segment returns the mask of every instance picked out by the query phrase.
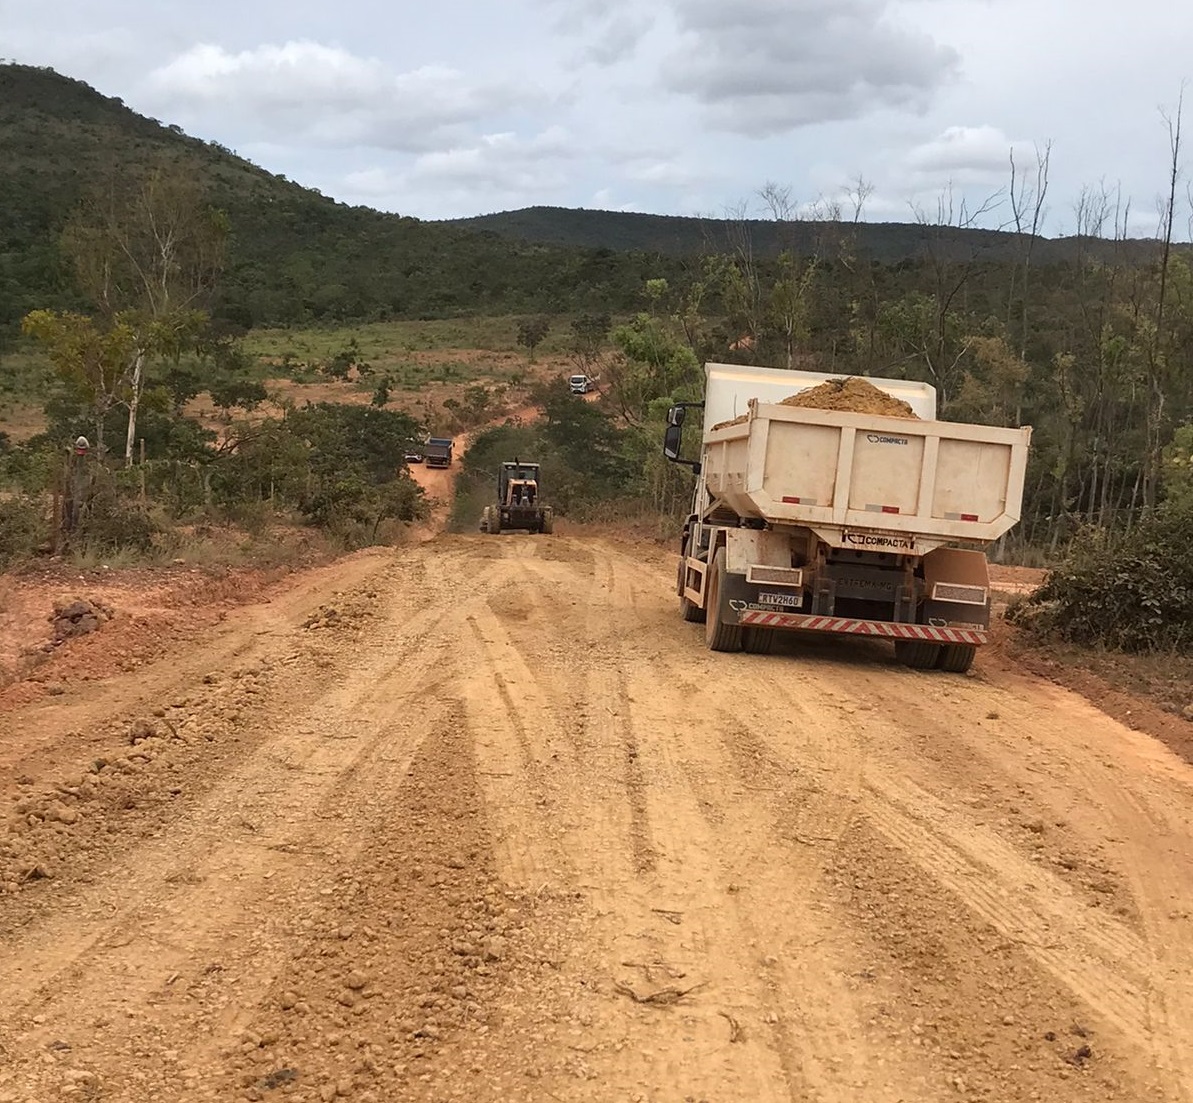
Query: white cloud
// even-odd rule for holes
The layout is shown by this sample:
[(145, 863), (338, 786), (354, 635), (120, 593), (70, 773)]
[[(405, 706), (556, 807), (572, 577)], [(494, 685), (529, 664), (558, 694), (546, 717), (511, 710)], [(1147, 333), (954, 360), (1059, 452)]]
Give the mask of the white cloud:
[(406, 211), (434, 204), (461, 215), (476, 213), (474, 196), (485, 196), (484, 210), (562, 201), (573, 178), (578, 151), (570, 135), (563, 128), (552, 127), (526, 139), (512, 132), (488, 134), (473, 143), (418, 154), (408, 165), (398, 169), (374, 166), (345, 174), (339, 188), (354, 201), (375, 203), (385, 209)]
[(570, 138), (562, 128), (551, 128), (529, 139), (522, 139), (514, 133), (485, 134), (477, 144), (426, 153), (416, 159), (410, 174), (413, 180), (439, 180), (456, 183), (488, 184), (497, 189), (554, 187), (562, 182), (566, 165), (576, 156)]
[(397, 74), (379, 59), (358, 57), (342, 48), (309, 41), (292, 41), (279, 45), (268, 44), (234, 53), (212, 44), (198, 44), (149, 75), (148, 87), (158, 98), (188, 114), (217, 107), (235, 113), (236, 125), (250, 136), (282, 133), (315, 145), (361, 146), (410, 151), (434, 149), (453, 128), (477, 123), (492, 113), (534, 101), (533, 85), (511, 82), (495, 85), (473, 84), (457, 69), (428, 65)]
[(614, 195), (613, 190), (609, 188), (599, 188), (584, 206), (590, 210), (613, 211), (628, 213), (643, 213), (642, 209), (638, 204), (631, 202), (618, 202)]
[(999, 128), (991, 125), (951, 126), (928, 141), (909, 149), (903, 163), (912, 174), (933, 179), (983, 183), (1005, 178), (1009, 172), (1010, 149), (1031, 144), (1010, 140)]
[(669, 187), (688, 187), (705, 179), (705, 174), (672, 160), (651, 160), (631, 163), (624, 173), (626, 179), (646, 183), (665, 185)]
[(808, 125), (857, 118), (880, 109), (923, 110), (959, 64), (956, 52), (926, 34), (893, 21), (888, 0), (740, 0), (732, 4), (717, 0), (671, 0), (681, 36), (680, 46), (662, 63), (662, 78), (667, 89), (692, 97), (706, 108), (711, 122), (722, 129), (757, 137), (773, 135)]
[[(930, 207), (949, 182), (974, 205), (1008, 182), (1010, 145), (1034, 169), (1034, 143), (1054, 139), (1049, 227), (1071, 223), (1070, 207), (1084, 183), (1121, 180), (1136, 217), (1154, 226), (1154, 196), (1164, 185), (1167, 142), (1155, 108), (1173, 104), (1190, 66), (1193, 8), (1159, 0), (839, 0), (445, 0), (425, 12), (352, 0), (321, 4), (271, 0), (207, 0), (198, 7), (138, 0), (0, 2), (0, 53), (82, 79), (140, 112), (250, 155), (259, 165), (337, 197), (435, 219), (542, 202), (578, 207), (603, 191), (610, 205), (665, 213), (722, 212), (774, 179), (803, 203), (862, 173), (877, 185), (868, 216), (908, 219), (910, 202)], [(555, 155), (540, 149), (553, 127), (567, 135)]]

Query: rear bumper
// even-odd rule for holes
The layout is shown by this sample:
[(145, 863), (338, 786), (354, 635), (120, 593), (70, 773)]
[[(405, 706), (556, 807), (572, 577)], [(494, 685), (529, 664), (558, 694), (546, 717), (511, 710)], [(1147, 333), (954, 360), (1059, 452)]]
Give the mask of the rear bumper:
[(947, 627), (802, 614), (745, 609), (738, 613), (738, 623), (745, 626), (868, 636), (892, 640), (911, 640), (943, 644), (956, 644), (979, 646), (988, 643), (988, 632), (982, 629)]

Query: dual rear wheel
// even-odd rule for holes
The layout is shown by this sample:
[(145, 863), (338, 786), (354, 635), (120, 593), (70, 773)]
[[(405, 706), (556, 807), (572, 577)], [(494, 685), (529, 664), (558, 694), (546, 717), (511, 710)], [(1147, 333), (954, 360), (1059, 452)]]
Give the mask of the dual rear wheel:
[(976, 646), (957, 644), (936, 644), (923, 641), (898, 641), (894, 644), (896, 660), (910, 668), (923, 670), (936, 669), (952, 673), (965, 673), (970, 669), (976, 655)]

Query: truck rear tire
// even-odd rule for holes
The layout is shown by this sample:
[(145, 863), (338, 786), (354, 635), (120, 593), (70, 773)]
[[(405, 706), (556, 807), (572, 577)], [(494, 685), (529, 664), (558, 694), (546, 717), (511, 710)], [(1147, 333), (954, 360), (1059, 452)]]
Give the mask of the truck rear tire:
[(773, 651), (776, 635), (776, 630), (772, 628), (744, 627), (742, 631), (742, 649), (749, 654), (768, 655)]
[(544, 510), (542, 516), (539, 531), (544, 534), (553, 534), (553, 520), (554, 522), (553, 512), (549, 510)]
[(977, 648), (971, 645), (955, 644), (941, 646), (937, 667), (943, 671), (953, 673), (966, 673), (971, 667), (975, 657)]
[(914, 669), (932, 669), (936, 667), (940, 658), (941, 645), (917, 640), (895, 641), (894, 647), (896, 660), (903, 664)]
[(709, 570), (706, 585), (706, 613), (705, 636), (708, 649), (715, 651), (732, 652), (742, 650), (742, 626), (725, 624), (721, 618), (721, 596), (725, 571), (725, 551), (723, 547), (716, 551)]

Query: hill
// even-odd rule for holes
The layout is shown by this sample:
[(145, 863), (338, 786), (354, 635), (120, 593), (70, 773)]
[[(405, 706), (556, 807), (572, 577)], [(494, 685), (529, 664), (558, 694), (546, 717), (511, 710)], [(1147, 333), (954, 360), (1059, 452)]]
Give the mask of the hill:
[[(739, 225), (723, 220), (539, 207), (450, 221), (425, 221), (341, 203), (265, 170), (217, 144), (187, 136), (180, 128), (139, 115), (120, 101), (50, 69), (6, 64), (0, 70), (0, 321), (0, 332), (36, 306), (79, 306), (58, 251), (58, 234), (87, 183), (114, 165), (134, 166), (164, 155), (207, 184), (213, 201), (229, 214), (233, 245), (217, 310), (245, 325), (451, 317), (460, 315), (597, 310), (620, 312), (638, 308), (644, 279), (679, 275), (694, 255), (727, 251), (745, 228), (758, 257), (774, 256), (784, 247), (832, 256), (842, 232), (853, 234), (855, 253), (888, 267), (923, 258), (999, 263), (1014, 258), (1019, 244), (1010, 233), (919, 225), (752, 221)], [(1083, 250), (1110, 250), (1114, 243), (1038, 240), (1035, 263), (1065, 262)]]
[(58, 251), (57, 236), (88, 181), (113, 164), (135, 165), (164, 154), (208, 185), (212, 200), (229, 214), (233, 237), (230, 264), (223, 280), (224, 307), (253, 324), (451, 316), (455, 314), (577, 310), (592, 306), (630, 308), (643, 279), (661, 273), (651, 256), (520, 243), (493, 233), (433, 223), (343, 204), (258, 167), (218, 145), (190, 137), (179, 128), (141, 116), (116, 99), (48, 69), (0, 64), (0, 211), (0, 325), (10, 325), (33, 307), (72, 305), (73, 294)]

